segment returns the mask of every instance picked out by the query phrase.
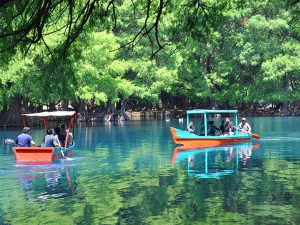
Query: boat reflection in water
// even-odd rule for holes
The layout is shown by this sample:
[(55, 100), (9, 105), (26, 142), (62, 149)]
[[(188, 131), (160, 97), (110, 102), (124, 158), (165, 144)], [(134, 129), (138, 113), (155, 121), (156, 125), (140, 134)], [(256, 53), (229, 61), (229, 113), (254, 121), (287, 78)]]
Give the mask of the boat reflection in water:
[(259, 149), (259, 143), (245, 142), (243, 143), (235, 144), (223, 146), (204, 148), (196, 148), (194, 149), (183, 146), (175, 148), (171, 160), (173, 166), (176, 163), (180, 164), (182, 167), (187, 168), (188, 175), (198, 178), (206, 178), (217, 179), (225, 175), (229, 175), (233, 173), (238, 170), (240, 163), (242, 167), (246, 167), (252, 154), (252, 150)]
[(75, 174), (75, 168), (73, 163), (67, 162), (68, 163), (63, 163), (44, 165), (32, 165), (16, 164), (15, 167), (18, 174), (17, 180), (19, 180), (21, 188), (25, 191), (26, 198), (34, 199), (38, 199), (43, 201), (50, 199), (55, 199), (67, 197), (73, 195), (76, 189)]

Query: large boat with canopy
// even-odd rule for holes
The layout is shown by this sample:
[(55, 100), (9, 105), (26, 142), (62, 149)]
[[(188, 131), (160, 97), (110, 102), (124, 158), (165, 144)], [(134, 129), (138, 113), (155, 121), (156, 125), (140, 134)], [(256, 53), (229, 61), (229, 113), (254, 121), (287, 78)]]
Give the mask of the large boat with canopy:
[[(256, 134), (239, 132), (237, 128), (238, 124), (238, 110), (215, 110), (197, 109), (192, 110), (188, 110), (186, 113), (187, 117), (186, 120), (187, 128), (189, 125), (191, 116), (194, 116), (196, 119), (199, 118), (201, 119), (201, 123), (203, 127), (202, 130), (200, 128), (200, 132), (192, 133), (188, 131), (175, 128), (171, 127), (170, 131), (172, 135), (174, 143), (183, 145), (187, 146), (206, 147), (210, 147), (222, 145), (227, 143), (238, 142), (242, 142), (249, 141), (253, 138), (260, 139), (259, 135)], [(208, 122), (213, 120), (214, 116), (221, 116), (224, 115), (233, 115), (235, 120), (235, 128), (230, 134), (226, 135), (221, 134), (219, 135), (210, 136), (208, 131), (209, 127)]]
[(76, 112), (74, 111), (55, 111), (51, 112), (42, 112), (38, 113), (22, 114), (22, 119), (24, 127), (27, 127), (27, 117), (35, 117), (43, 119), (45, 130), (49, 129), (49, 118), (52, 117), (58, 118), (57, 117), (63, 118), (61, 117), (68, 117), (69, 119), (67, 128), (66, 133), (65, 145), (61, 148), (57, 147), (44, 147), (40, 146), (22, 147), (13, 147), (13, 150), (17, 163), (48, 163), (55, 159), (62, 158), (71, 155), (73, 151), (75, 145), (74, 138), (75, 134)]

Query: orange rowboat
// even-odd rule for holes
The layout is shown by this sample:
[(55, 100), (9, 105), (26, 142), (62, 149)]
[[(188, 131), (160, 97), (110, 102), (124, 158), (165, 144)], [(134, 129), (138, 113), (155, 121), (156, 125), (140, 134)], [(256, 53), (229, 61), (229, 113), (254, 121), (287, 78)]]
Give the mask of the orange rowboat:
[[(62, 157), (72, 155), (75, 144), (74, 140), (75, 118), (76, 112), (72, 111), (57, 111), (53, 112), (46, 112), (27, 114), (22, 114), (23, 124), (26, 128), (26, 117), (38, 117), (44, 119), (45, 128), (47, 131), (48, 127), (48, 121), (49, 117), (64, 117), (68, 116), (69, 120), (66, 137), (65, 144), (62, 149), (55, 147), (39, 147), (35, 146), (29, 147), (14, 147), (13, 150), (17, 163), (41, 164), (50, 163), (55, 159), (62, 158)], [(73, 132), (70, 133), (71, 127)]]

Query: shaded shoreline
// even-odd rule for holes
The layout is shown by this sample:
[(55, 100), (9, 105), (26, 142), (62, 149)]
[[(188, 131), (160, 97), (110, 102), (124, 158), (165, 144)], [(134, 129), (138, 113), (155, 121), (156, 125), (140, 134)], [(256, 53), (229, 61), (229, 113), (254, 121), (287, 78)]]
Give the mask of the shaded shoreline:
[[(127, 121), (138, 121), (159, 120), (178, 119), (182, 118), (186, 118), (186, 110), (190, 110), (194, 108), (184, 109), (160, 110), (145, 110), (137, 111), (129, 110), (125, 112), (128, 117)], [(288, 113), (284, 113), (279, 110), (269, 109), (256, 109), (254, 110), (239, 110), (239, 117), (245, 116), (248, 117), (266, 117), (289, 116), (300, 116), (300, 110), (294, 111), (289, 111)], [(108, 121), (107, 115), (103, 113), (93, 114), (87, 114), (84, 118), (79, 112), (77, 115), (77, 122), (83, 123), (96, 122), (102, 123), (103, 122), (113, 122), (124, 121), (124, 118), (120, 117), (118, 113), (114, 113)], [(19, 118), (13, 119), (5, 125), (2, 120), (0, 127), (22, 127), (21, 115)], [(43, 121), (36, 119), (31, 119), (30, 124), (32, 126), (43, 126)], [(50, 121), (61, 123), (68, 122), (62, 119), (50, 119)]]

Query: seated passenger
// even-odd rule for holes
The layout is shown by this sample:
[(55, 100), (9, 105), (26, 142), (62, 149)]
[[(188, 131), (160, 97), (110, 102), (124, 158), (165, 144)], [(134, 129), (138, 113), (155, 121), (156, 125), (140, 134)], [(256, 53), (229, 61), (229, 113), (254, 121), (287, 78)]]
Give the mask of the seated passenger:
[(224, 133), (224, 127), (225, 129), (224, 124), (224, 120), (221, 121), (220, 130), (223, 135)]
[(65, 124), (61, 124), (60, 127), (60, 138), (62, 143), (65, 143), (65, 141), (67, 134), (66, 128)]
[(56, 127), (54, 130), (55, 136), (59, 141), (59, 145), (63, 147), (64, 147), (65, 142), (65, 138), (62, 134), (61, 136), (61, 131), (60, 127)]
[(29, 134), (30, 132), (30, 128), (28, 127), (24, 127), (23, 129), (23, 133), (18, 136), (16, 141), (15, 143), (20, 147), (25, 147), (36, 146), (36, 145), (32, 138)]
[(192, 121), (190, 121), (189, 125), (186, 130), (187, 131), (191, 133), (195, 133), (195, 128)]
[(238, 127), (239, 133), (249, 133), (250, 135), (251, 131), (251, 127), (249, 123), (247, 123), (247, 119), (244, 117), (243, 116), (242, 121), (239, 125)]
[(217, 129), (219, 131), (221, 130), (214, 125), (214, 121), (209, 121), (209, 128), (208, 132), (209, 130), (208, 135), (211, 136), (215, 136), (216, 134)]
[(53, 133), (54, 133), (53, 129), (52, 128), (48, 128), (50, 129), (47, 129), (47, 133), (44, 139), (45, 147), (60, 147), (59, 140), (55, 137)]
[(224, 130), (224, 135), (233, 135), (234, 127), (233, 123), (231, 122), (229, 118), (227, 118), (225, 119)]

